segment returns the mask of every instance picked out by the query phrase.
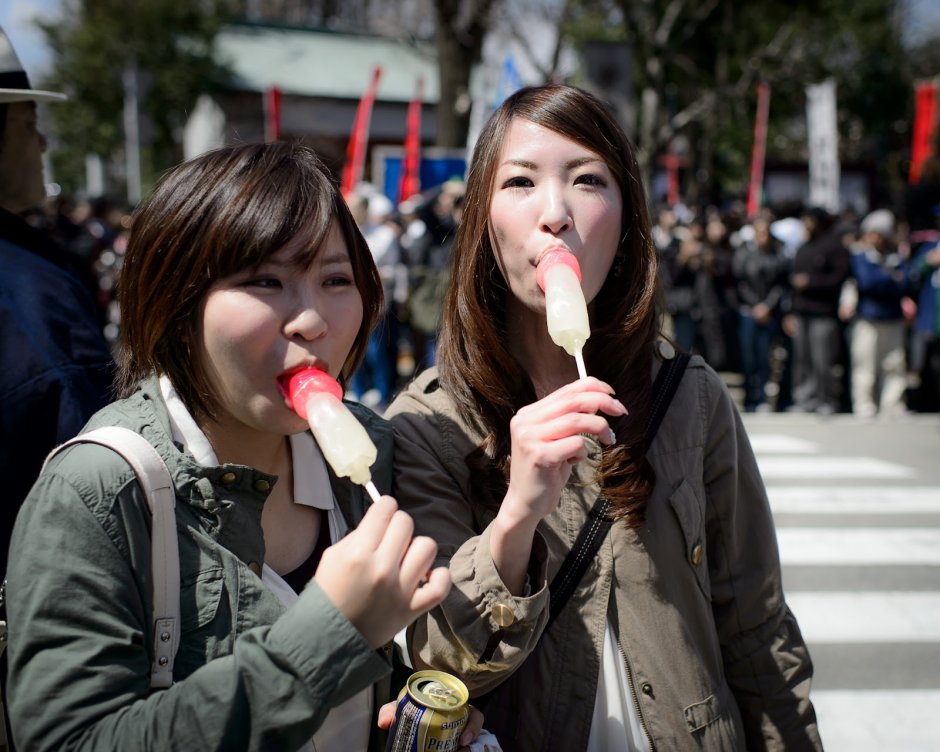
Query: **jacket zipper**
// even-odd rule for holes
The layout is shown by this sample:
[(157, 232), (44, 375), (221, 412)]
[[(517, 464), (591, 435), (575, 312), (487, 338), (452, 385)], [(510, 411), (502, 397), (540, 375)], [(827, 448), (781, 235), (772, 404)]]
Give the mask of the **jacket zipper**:
[(618, 649), (623, 659), (627, 672), (629, 687), (634, 706), (637, 716), (651, 752), (655, 752), (656, 748), (649, 731), (642, 713), (637, 695), (632, 666), (618, 638), (617, 643)]

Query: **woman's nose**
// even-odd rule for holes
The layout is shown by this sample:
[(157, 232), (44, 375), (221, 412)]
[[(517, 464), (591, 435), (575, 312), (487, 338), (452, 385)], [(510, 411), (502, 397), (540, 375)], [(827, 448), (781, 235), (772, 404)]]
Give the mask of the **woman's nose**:
[(328, 329), (327, 321), (315, 306), (310, 299), (305, 297), (291, 314), (285, 324), (285, 333), (288, 338), (308, 341), (312, 341), (322, 336)]
[(540, 224), (542, 231), (555, 235), (559, 234), (571, 228), (572, 221), (567, 203), (561, 191), (554, 188), (546, 188), (541, 209)]

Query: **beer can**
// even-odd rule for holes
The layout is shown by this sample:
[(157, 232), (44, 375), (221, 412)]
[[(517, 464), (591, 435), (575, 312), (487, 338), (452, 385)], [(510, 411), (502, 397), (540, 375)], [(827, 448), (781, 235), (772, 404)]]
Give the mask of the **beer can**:
[(459, 747), (459, 739), (469, 717), (469, 694), (465, 685), (456, 677), (440, 671), (424, 670), (411, 675), (398, 697), (395, 725), (387, 743), (386, 752), (455, 752)]

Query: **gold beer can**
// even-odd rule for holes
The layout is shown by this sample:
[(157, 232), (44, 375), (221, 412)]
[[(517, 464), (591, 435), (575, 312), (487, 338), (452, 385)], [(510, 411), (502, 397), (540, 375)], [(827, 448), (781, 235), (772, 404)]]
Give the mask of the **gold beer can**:
[(459, 747), (459, 739), (469, 716), (468, 691), (464, 683), (456, 677), (440, 671), (424, 670), (412, 674), (399, 695), (395, 724), (386, 747), (386, 752), (455, 752)]

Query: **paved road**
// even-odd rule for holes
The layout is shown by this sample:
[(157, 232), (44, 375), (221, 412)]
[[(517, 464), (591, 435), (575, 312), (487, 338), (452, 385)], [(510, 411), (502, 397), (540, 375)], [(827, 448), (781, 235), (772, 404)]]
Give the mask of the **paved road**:
[(922, 415), (890, 422), (864, 421), (848, 415), (829, 418), (789, 415), (747, 415), (745, 420), (767, 486), (776, 522), (788, 602), (799, 620), (816, 667), (813, 695), (826, 752), (940, 752), (940, 415)]

